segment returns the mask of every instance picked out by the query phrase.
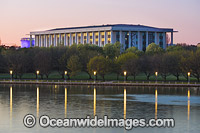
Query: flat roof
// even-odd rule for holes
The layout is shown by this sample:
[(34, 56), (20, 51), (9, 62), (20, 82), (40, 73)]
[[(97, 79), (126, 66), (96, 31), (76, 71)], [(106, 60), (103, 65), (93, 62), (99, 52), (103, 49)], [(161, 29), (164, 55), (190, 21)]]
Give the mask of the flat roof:
[(104, 31), (108, 30), (119, 31), (119, 30), (126, 31), (130, 31), (128, 30), (132, 31), (136, 30), (137, 31), (147, 31), (164, 32), (177, 32), (172, 30), (174, 29), (170, 28), (160, 28), (149, 26), (142, 25), (138, 24), (139, 25), (127, 24), (108, 24), (106, 25), (102, 25), (86, 26), (72, 27), (60, 28), (56, 28), (48, 30), (42, 31), (37, 31), (29, 33), (31, 34), (43, 34), (48, 33), (46, 34), (54, 33), (58, 33), (62, 32), (66, 33), (70, 32), (68, 33), (77, 32), (84, 32), (84, 29), (86, 32), (91, 31), (96, 31), (100, 30)]
[(127, 24), (108, 24), (106, 25), (101, 25), (87, 26), (74, 27), (60, 28), (56, 28), (48, 30), (48, 31), (61, 30), (76, 29), (90, 28), (94, 28), (109, 27), (124, 27), (139, 28), (146, 28), (161, 29), (172, 29), (170, 28), (158, 28), (150, 26), (146, 26), (138, 24), (139, 25)]

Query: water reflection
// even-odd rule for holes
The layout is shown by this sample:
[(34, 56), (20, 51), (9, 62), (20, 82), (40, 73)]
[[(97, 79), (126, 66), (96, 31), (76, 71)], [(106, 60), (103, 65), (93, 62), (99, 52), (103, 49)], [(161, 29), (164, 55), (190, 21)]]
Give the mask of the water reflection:
[(37, 117), (39, 117), (39, 87), (37, 87)]
[(157, 87), (155, 90), (155, 119), (157, 119), (157, 97), (158, 93), (157, 92)]
[(96, 114), (96, 88), (94, 86), (94, 117)]
[(190, 118), (190, 89), (188, 89), (188, 121)]
[(124, 119), (126, 119), (126, 88), (124, 88)]
[(12, 108), (13, 110), (12, 101), (13, 101), (12, 98), (13, 97), (12, 94), (12, 85), (10, 88), (10, 121), (12, 121)]
[(65, 119), (67, 116), (67, 88), (65, 88)]

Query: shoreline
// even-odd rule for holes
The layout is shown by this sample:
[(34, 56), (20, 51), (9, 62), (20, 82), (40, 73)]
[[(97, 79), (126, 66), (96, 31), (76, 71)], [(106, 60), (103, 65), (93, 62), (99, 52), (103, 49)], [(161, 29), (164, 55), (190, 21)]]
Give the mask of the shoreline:
[(153, 86), (160, 87), (158, 86), (167, 87), (200, 87), (200, 84), (178, 84), (180, 83), (175, 84), (159, 83), (120, 83), (104, 82), (95, 82), (97, 83), (91, 82), (41, 82), (25, 81), (0, 81), (0, 84), (30, 84), (47, 85), (87, 85), (104, 86)]

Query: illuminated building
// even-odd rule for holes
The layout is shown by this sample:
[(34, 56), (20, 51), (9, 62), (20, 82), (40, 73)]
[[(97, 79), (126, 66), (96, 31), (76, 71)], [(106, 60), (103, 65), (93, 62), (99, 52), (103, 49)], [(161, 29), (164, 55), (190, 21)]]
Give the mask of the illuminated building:
[(93, 44), (102, 47), (109, 43), (113, 44), (116, 42), (120, 42), (124, 47), (126, 49), (130, 47), (136, 47), (140, 50), (146, 50), (146, 48), (149, 44), (154, 42), (155, 43), (161, 47), (165, 49), (167, 45), (166, 42), (166, 35), (167, 33), (171, 33), (171, 44), (173, 44), (173, 33), (173, 29), (165, 28), (158, 28), (140, 25), (117, 24), (116, 24), (112, 25), (108, 25), (92, 26), (79, 27), (63, 28), (59, 28), (43, 31), (30, 32), (30, 37), (35, 37), (35, 46), (42, 47), (47, 47), (54, 46), (54, 47), (62, 45), (65, 46), (70, 46), (73, 44)]
[[(32, 46), (34, 46), (35, 42), (34, 43), (34, 39), (30, 38), (32, 39), (28, 38), (22, 38), (21, 41), (21, 48), (28, 48)], [(32, 42), (30, 42), (31, 39)], [(31, 44), (31, 45), (30, 46), (30, 44)]]

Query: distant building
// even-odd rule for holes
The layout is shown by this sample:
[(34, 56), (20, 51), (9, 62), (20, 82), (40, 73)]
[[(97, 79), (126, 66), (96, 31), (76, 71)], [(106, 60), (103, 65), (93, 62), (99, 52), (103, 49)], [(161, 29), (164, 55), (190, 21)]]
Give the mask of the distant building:
[(199, 44), (198, 42), (197, 47), (200, 47), (200, 43)]
[(166, 49), (167, 46), (166, 41), (166, 33), (171, 33), (171, 46), (173, 43), (173, 32), (175, 32), (173, 29), (159, 28), (140, 25), (117, 24), (116, 24), (112, 25), (106, 25), (94, 26), (78, 27), (64, 28), (60, 28), (43, 31), (34, 32), (30, 32), (30, 38), (35, 35), (35, 46), (42, 47), (48, 47), (53, 46), (55, 47), (61, 45), (67, 46), (71, 46), (73, 44), (87, 44), (85, 43), (97, 45), (101, 47), (105, 46), (105, 44), (109, 43), (114, 44), (115, 42), (119, 42), (124, 45), (125, 50), (126, 49), (130, 47), (136, 47), (140, 50), (146, 50), (146, 48), (149, 44), (154, 42), (164, 49)]
[[(22, 38), (21, 41), (21, 48), (26, 48), (33, 47), (35, 43), (34, 39), (26, 38)], [(31, 39), (31, 43), (30, 41)]]

